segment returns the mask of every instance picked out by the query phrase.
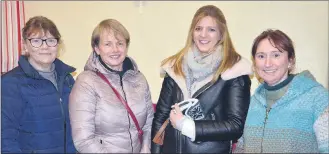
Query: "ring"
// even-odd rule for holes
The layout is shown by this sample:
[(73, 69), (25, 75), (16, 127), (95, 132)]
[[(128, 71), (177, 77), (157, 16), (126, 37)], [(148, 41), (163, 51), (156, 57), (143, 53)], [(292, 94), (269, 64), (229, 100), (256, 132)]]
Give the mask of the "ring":
[(176, 114), (176, 110), (174, 109), (172, 110), (174, 114)]

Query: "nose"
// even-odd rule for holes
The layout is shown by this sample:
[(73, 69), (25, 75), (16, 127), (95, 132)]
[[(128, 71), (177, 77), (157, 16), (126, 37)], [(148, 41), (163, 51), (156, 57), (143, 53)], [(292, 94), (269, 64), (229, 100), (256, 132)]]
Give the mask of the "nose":
[(265, 66), (267, 67), (271, 67), (272, 63), (271, 58), (269, 55), (265, 60)]
[(206, 37), (207, 33), (206, 29), (204, 28), (203, 28), (200, 33), (200, 36), (205, 37)]
[(114, 53), (119, 52), (119, 47), (116, 45), (113, 46), (113, 51)]
[(49, 46), (47, 45), (45, 40), (43, 40), (41, 45), (40, 48), (47, 48)]

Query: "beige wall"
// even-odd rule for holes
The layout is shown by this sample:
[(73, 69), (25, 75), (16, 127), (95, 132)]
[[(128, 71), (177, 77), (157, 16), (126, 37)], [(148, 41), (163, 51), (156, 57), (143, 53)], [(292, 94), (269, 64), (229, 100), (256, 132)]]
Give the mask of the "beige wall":
[[(162, 80), (159, 75), (159, 69), (160, 61), (176, 52), (183, 47), (187, 36), (187, 32), (192, 18), (196, 10), (200, 7), (207, 4), (213, 4), (219, 7), (225, 14), (232, 39), (237, 51), (243, 56), (250, 59), (251, 46), (253, 39), (262, 31), (268, 28), (277, 28), (285, 32), (291, 37), (294, 42), (296, 47), (297, 66), (296, 73), (308, 68), (322, 85), (328, 88), (328, 2), (284, 2), (280, 1), (274, 2), (217, 2), (213, 1), (207, 2), (190, 1), (168, 2), (144, 1), (145, 5), (142, 7), (138, 7), (138, 2), (109, 2), (103, 1), (99, 2), (85, 1), (80, 2), (50, 1), (25, 1), (26, 19), (36, 15), (42, 15), (48, 17), (56, 23), (63, 37), (65, 44), (65, 51), (61, 52), (60, 59), (77, 68), (77, 73), (81, 72), (88, 57), (91, 52), (90, 41), (92, 30), (100, 21), (106, 18), (114, 18), (118, 20), (127, 28), (131, 35), (131, 45), (129, 49), (128, 54), (136, 60), (140, 69), (145, 75), (150, 85), (152, 96), (152, 100), (156, 102), (161, 88)], [(252, 89), (252, 93), (257, 86), (258, 82), (253, 78)]]

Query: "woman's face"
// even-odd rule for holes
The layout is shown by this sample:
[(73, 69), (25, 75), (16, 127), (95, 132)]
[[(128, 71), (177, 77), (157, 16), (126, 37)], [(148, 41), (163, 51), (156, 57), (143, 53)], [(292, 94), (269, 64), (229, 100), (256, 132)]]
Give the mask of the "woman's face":
[(284, 51), (282, 52), (280, 51), (272, 45), (268, 38), (261, 40), (258, 45), (255, 56), (255, 67), (256, 71), (258, 74), (268, 85), (273, 86), (281, 82), (287, 78), (288, 76), (288, 72), (290, 64), (290, 62), (288, 56), (288, 52)]
[(193, 34), (193, 40), (196, 46), (201, 53), (202, 54), (206, 54), (210, 52), (214, 49), (215, 45), (217, 44), (220, 39), (220, 34), (219, 27), (215, 20), (211, 17), (209, 16), (205, 16), (207, 17), (203, 17), (196, 25)]
[(45, 67), (49, 66), (53, 63), (57, 56), (58, 52), (58, 39), (56, 38), (47, 31), (46, 34), (43, 30), (38, 33), (32, 33), (24, 42), (24, 47), (26, 50), (28, 57), (30, 63), (35, 66), (40, 67)]
[(126, 57), (127, 53), (127, 45), (125, 40), (123, 36), (119, 34), (115, 37), (114, 34), (112, 30), (109, 31), (111, 32), (105, 31), (100, 35), (100, 40), (98, 45), (99, 46), (94, 48), (96, 52), (101, 58), (104, 62), (106, 64), (113, 70), (122, 71), (122, 66), (123, 62)]

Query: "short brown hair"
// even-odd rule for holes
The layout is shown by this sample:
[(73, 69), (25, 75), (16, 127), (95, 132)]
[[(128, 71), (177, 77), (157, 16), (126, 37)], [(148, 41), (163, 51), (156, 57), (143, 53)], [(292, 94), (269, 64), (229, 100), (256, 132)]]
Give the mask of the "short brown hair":
[(130, 41), (130, 37), (129, 33), (123, 25), (118, 21), (114, 19), (105, 19), (98, 24), (93, 31), (91, 41), (91, 45), (94, 51), (94, 47), (97, 47), (99, 44), (100, 39), (100, 35), (105, 31), (111, 32), (110, 31), (112, 30), (113, 32), (115, 37), (117, 37), (117, 35), (122, 35), (124, 38), (126, 42), (128, 48)]
[(293, 71), (295, 64), (296, 61), (295, 56), (295, 51), (293, 43), (289, 36), (287, 35), (283, 32), (279, 30), (267, 29), (269, 30), (264, 31), (259, 35), (255, 38), (252, 47), (252, 57), (254, 65), (255, 65), (255, 61), (254, 61), (256, 53), (256, 51), (260, 42), (265, 39), (268, 39), (272, 46), (276, 48), (281, 52), (282, 52), (286, 51), (288, 54), (288, 59), (291, 60), (291, 66), (293, 66), (289, 68), (288, 73), (290, 73)]
[(41, 31), (48, 32), (56, 38), (60, 40), (61, 36), (54, 22), (47, 18), (43, 16), (37, 16), (30, 18), (26, 23), (23, 29), (22, 30), (22, 35), (23, 39), (27, 39), (31, 34), (41, 32)]

